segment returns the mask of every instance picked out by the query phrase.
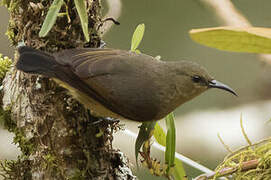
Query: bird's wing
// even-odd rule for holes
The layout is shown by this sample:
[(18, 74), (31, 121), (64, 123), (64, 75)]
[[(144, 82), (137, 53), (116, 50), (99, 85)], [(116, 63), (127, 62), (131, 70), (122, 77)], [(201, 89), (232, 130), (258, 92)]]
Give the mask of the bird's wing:
[[(107, 108), (129, 119), (133, 119), (138, 121), (153, 120), (158, 110), (153, 102), (153, 101), (158, 102), (154, 93), (157, 88), (155, 84), (158, 80), (158, 76), (153, 77), (153, 71), (159, 68), (153, 68), (156, 64), (151, 61), (157, 61), (150, 56), (122, 50), (108, 49), (73, 49), (55, 54), (56, 60), (61, 64), (68, 67), (87, 85), (89, 90), (85, 90), (85, 93), (92, 97), (94, 97)], [(84, 91), (81, 87), (80, 91)], [(75, 86), (78, 90), (80, 88)]]
[[(89, 48), (83, 48), (81, 49), (73, 49), (65, 50), (59, 53), (55, 53), (56, 60), (61, 64), (70, 66), (74, 72), (76, 74), (81, 78), (89, 78), (97, 76), (106, 75), (114, 73), (118, 73), (127, 68), (129, 66), (125, 67), (114, 66), (114, 64), (124, 60), (128, 57), (133, 57), (135, 53), (129, 52), (130, 51), (111, 49)], [(125, 66), (125, 64), (121, 63), (119, 64), (124, 64), (121, 66)]]

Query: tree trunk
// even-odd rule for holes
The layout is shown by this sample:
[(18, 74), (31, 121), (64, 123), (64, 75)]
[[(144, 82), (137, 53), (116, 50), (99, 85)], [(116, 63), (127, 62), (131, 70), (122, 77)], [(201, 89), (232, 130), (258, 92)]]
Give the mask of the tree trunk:
[[(10, 112), (10, 116), (5, 116), (5, 124), (8, 129), (15, 134), (14, 142), (20, 147), (22, 154), (17, 161), (8, 162), (2, 165), (5, 171), (7, 179), (135, 179), (129, 168), (127, 159), (122, 153), (112, 148), (113, 132), (118, 128), (118, 124), (109, 124), (105, 121), (95, 122), (102, 119), (91, 116), (88, 110), (70, 96), (68, 95), (66, 90), (60, 87), (53, 81), (45, 77), (26, 74), (18, 71), (13, 67), (7, 74), (3, 82), (3, 110)], [(26, 45), (46, 51), (53, 52), (63, 49), (79, 47), (97, 47), (100, 43), (100, 37), (97, 28), (101, 20), (100, 14), (101, 8), (100, 0), (86, 0), (89, 20), (89, 30), (91, 39), (89, 43), (85, 43), (78, 15), (73, 0), (65, 0), (65, 4), (60, 11), (68, 14), (62, 16), (58, 16), (55, 24), (51, 30), (45, 38), (39, 38), (38, 34), (49, 8), (53, 1), (51, 0), (42, 0), (38, 1), (28, 0), (19, 0), (15, 1), (9, 1), (8, 5), (11, 17), (8, 30), (9, 37), (13, 45), (17, 46), (20, 41), (24, 41)]]

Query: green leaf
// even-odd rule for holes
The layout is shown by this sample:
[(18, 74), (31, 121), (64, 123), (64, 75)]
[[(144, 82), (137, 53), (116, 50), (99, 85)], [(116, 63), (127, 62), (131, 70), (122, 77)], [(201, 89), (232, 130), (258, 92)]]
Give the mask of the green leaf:
[(51, 29), (55, 23), (57, 17), (61, 7), (63, 4), (64, 3), (63, 0), (54, 0), (51, 6), (50, 7), (45, 19), (41, 28), (41, 29), (39, 33), (39, 37), (45, 37)]
[(184, 169), (182, 161), (176, 158), (175, 159), (175, 165), (173, 171), (173, 175), (175, 179), (183, 180), (187, 179), (184, 177), (186, 177), (186, 173)]
[(165, 163), (169, 165), (168, 166), (167, 173), (170, 173), (170, 171), (174, 165), (175, 156), (176, 142), (176, 134), (174, 120), (174, 116), (173, 112), (168, 115), (167, 114), (166, 121), (167, 130), (166, 141), (166, 146), (165, 159)]
[(144, 33), (145, 29), (145, 25), (143, 24), (139, 24), (133, 34), (132, 38), (131, 47), (131, 51), (136, 51), (136, 50), (138, 47), (140, 43), (143, 38)]
[(271, 28), (251, 27), (217, 27), (213, 28), (193, 29), (189, 32), (192, 39), (200, 44), (215, 48), (222, 50), (238, 52), (261, 53), (271, 53)]
[(77, 11), (79, 15), (82, 28), (86, 41), (89, 42), (90, 38), (89, 39), (88, 28), (88, 17), (86, 7), (86, 3), (85, 5), (86, 1), (84, 0), (74, 0)]
[(134, 52), (138, 54), (142, 53), (139, 51), (141, 50), (136, 49)]
[[(175, 158), (175, 165), (173, 169), (173, 172), (172, 172), (175, 179), (179, 179), (180, 180), (185, 179), (184, 177), (186, 176), (185, 169), (184, 171), (183, 165), (181, 161), (179, 159)], [(154, 136), (156, 140), (160, 145), (165, 146), (166, 146), (166, 134), (164, 132), (162, 127), (157, 123), (156, 123), (154, 132)]]
[(139, 133), (136, 140), (135, 147), (135, 151), (136, 161), (137, 163), (138, 154), (144, 142), (149, 139), (151, 133), (154, 128), (156, 123), (155, 121), (150, 121), (152, 122), (143, 122), (139, 128), (140, 128)]
[(163, 146), (166, 146), (166, 134), (164, 132), (162, 127), (157, 123), (156, 122), (154, 133), (154, 137), (159, 144)]
[(5, 6), (6, 8), (10, 8), (10, 6), (13, 2), (13, 4), (17, 3), (10, 0), (3, 0), (1, 1), (0, 2), (0, 6)]

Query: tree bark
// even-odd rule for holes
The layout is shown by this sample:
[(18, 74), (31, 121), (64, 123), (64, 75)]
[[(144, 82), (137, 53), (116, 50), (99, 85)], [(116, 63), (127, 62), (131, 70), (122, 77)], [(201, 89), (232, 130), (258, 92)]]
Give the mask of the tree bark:
[[(81, 104), (68, 95), (66, 90), (60, 87), (53, 81), (45, 77), (26, 74), (18, 71), (13, 67), (7, 74), (3, 82), (3, 109), (11, 114), (5, 118), (5, 124), (8, 129), (15, 134), (14, 142), (20, 147), (22, 154), (17, 161), (13, 161), (2, 165), (7, 179), (122, 179), (135, 179), (129, 167), (126, 157), (120, 152), (112, 148), (113, 133), (118, 127), (117, 123), (109, 124), (103, 120), (98, 123), (93, 123), (102, 119), (91, 116), (89, 110), (85, 109)], [(46, 51), (53, 52), (63, 49), (79, 47), (98, 47), (100, 43), (100, 35), (97, 28), (101, 20), (101, 5), (99, 0), (86, 0), (89, 20), (89, 29), (91, 41), (86, 44), (82, 31), (79, 18), (73, 0), (65, 0), (65, 6), (62, 7), (61, 12), (66, 12), (68, 15), (58, 17), (55, 24), (49, 33), (45, 38), (39, 38), (38, 34), (47, 12), (53, 0), (42, 0), (38, 1), (28, 0), (18, 0), (7, 3), (11, 17), (8, 30), (9, 37), (13, 45), (17, 46), (20, 41), (24, 41), (26, 45)]]

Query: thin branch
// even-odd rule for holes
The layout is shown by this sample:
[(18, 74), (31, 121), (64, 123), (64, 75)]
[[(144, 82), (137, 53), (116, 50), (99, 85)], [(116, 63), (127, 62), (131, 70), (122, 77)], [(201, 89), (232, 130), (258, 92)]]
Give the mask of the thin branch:
[(236, 172), (237, 171), (246, 171), (248, 170), (257, 168), (258, 164), (259, 164), (259, 160), (257, 159), (253, 159), (255, 160), (251, 160), (241, 163), (241, 166), (231, 167), (227, 167), (220, 170), (219, 172), (215, 173), (215, 172), (213, 173), (201, 175), (194, 179), (197, 180), (205, 180), (210, 179), (216, 177), (220, 177), (230, 175)]
[[(184, 163), (196, 169), (198, 169), (198, 170), (208, 174), (214, 173), (215, 172), (202, 165), (182, 155), (176, 152), (175, 153), (175, 157)], [(165, 147), (155, 142), (152, 144), (152, 148), (153, 147), (161, 151), (165, 152)], [(134, 138), (135, 140), (137, 137), (137, 135), (133, 132), (127, 129), (126, 130), (125, 128), (124, 133), (127, 135)]]
[(223, 25), (230, 26), (246, 27), (250, 27), (251, 25), (249, 21), (237, 10), (230, 0), (218, 0), (220, 1), (214, 0), (200, 0), (201, 2), (205, 4), (212, 9), (215, 13), (216, 17), (220, 19), (223, 23)]
[(243, 135), (245, 139), (249, 145), (250, 146), (254, 145), (252, 143), (249, 139), (246, 133), (243, 125), (242, 115), (241, 113), (240, 120), (240, 124), (242, 132)]
[(109, 9), (107, 13), (103, 18), (106, 19), (112, 19), (115, 21), (104, 21), (101, 27), (100, 26), (100, 30), (103, 34), (101, 35), (104, 36), (109, 30), (112, 26), (113, 25), (118, 23), (115, 23), (118, 18), (120, 17), (121, 13), (122, 5), (121, 0), (107, 0), (108, 9)]
[(221, 143), (224, 147), (229, 153), (233, 153), (233, 152), (227, 144), (225, 144), (225, 143), (219, 134), (219, 132), (217, 135)]

